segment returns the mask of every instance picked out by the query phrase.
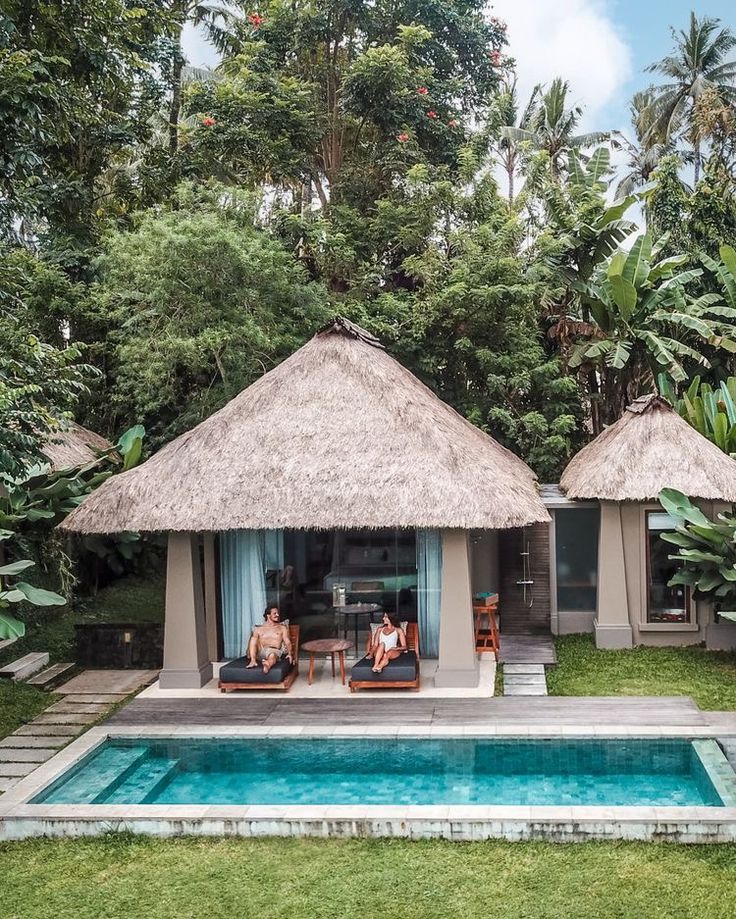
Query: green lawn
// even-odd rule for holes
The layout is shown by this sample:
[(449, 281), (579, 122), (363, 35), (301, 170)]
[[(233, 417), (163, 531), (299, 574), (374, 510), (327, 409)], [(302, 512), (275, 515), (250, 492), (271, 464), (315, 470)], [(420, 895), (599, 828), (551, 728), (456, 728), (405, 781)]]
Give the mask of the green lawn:
[(596, 649), (591, 635), (569, 635), (556, 638), (558, 666), (547, 670), (548, 690), (555, 695), (691, 695), (703, 710), (736, 710), (736, 653), (711, 652), (699, 647), (681, 648), (635, 648), (630, 650), (612, 651)]
[[(152, 580), (129, 578), (117, 582), (100, 591), (97, 596), (78, 604), (75, 610), (47, 608), (40, 608), (24, 616), (26, 635), (0, 653), (0, 666), (31, 651), (48, 651), (52, 662), (74, 659), (74, 624), (78, 622), (131, 621), (159, 621), (163, 620), (164, 588), (163, 577)], [(0, 680), (0, 739), (30, 720), (55, 700), (53, 695), (29, 686)]]
[(108, 837), (95, 840), (40, 840), (0, 845), (0, 917), (8, 919), (138, 919), (232, 919), (236, 917), (266, 919), (373, 919), (381, 916), (402, 919), (491, 919), (588, 919), (676, 917), (680, 919), (721, 919), (733, 915), (736, 898), (736, 846), (691, 847), (659, 844), (450, 843), (442, 841), (222, 839), (153, 840), (140, 837)]

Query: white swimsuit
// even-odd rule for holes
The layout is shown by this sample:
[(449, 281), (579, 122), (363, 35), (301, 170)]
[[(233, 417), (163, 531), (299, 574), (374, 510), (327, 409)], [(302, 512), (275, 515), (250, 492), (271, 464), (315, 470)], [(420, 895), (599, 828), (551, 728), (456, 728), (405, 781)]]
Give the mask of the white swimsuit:
[(397, 647), (398, 643), (398, 630), (394, 629), (395, 630), (387, 634), (382, 631), (380, 633), (380, 637), (379, 641), (383, 643), (386, 651), (389, 651)]

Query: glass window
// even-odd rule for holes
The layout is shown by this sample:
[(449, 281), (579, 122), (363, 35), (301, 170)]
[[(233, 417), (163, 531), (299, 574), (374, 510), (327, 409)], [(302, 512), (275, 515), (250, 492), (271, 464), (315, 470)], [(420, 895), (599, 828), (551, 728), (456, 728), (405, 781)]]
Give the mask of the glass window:
[[(268, 601), (279, 604), (283, 616), (301, 624), (303, 640), (334, 635), (338, 624), (333, 607), (333, 590), (344, 587), (347, 604), (373, 603), (390, 612), (396, 612), (404, 618), (416, 620), (417, 560), (415, 530), (383, 530), (283, 531), (282, 565), (267, 572)], [(367, 627), (367, 617), (360, 627)]]
[(646, 513), (647, 585), (647, 621), (653, 623), (690, 623), (690, 599), (689, 590), (680, 584), (670, 588), (667, 584), (678, 569), (678, 564), (667, 557), (675, 550), (659, 536), (664, 531), (672, 531), (677, 525), (678, 521), (666, 513), (655, 511)]
[(555, 511), (557, 601), (558, 610), (594, 612), (597, 606), (597, 585), (598, 539), (600, 516), (599, 507), (560, 508)]

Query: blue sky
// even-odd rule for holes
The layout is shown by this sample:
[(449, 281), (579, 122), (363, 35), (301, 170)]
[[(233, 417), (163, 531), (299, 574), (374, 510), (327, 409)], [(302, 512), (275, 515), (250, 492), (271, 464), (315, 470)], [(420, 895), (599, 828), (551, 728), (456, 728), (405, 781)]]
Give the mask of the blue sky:
[[(620, 129), (629, 132), (628, 102), (634, 92), (651, 82), (651, 76), (643, 72), (645, 66), (666, 54), (671, 45), (669, 27), (686, 28), (692, 8), (697, 14), (717, 17), (736, 31), (736, 3), (731, 0), (633, 0), (493, 0), (492, 12), (507, 20), (509, 27), (510, 51), (517, 60), (517, 69), (522, 97), (538, 82), (546, 82), (559, 74), (570, 81), (574, 100), (585, 107), (584, 130)], [(216, 64), (215, 53), (193, 29), (185, 31), (185, 50), (192, 64), (200, 66)]]

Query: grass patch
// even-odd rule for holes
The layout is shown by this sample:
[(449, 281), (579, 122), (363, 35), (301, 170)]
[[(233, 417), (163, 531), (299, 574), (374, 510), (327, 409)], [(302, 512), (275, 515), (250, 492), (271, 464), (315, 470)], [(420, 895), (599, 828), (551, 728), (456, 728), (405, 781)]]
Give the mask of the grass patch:
[(0, 680), (0, 739), (11, 733), (19, 727), (31, 720), (48, 706), (54, 699), (42, 690), (35, 687), (15, 683), (9, 680)]
[(89, 840), (35, 840), (0, 845), (0, 876), (4, 880), (0, 914), (5, 919), (146, 919), (184, 919), (248, 917), (295, 919), (360, 919), (378, 915), (392, 919), (442, 919), (452, 915), (472, 919), (532, 919), (608, 917), (676, 917), (683, 919), (719, 919), (732, 914), (736, 890), (736, 847), (617, 843), (560, 844), (491, 842), (463, 844), (441, 841), (265, 839), (194, 839), (159, 840), (128, 836), (111, 836)]
[(549, 694), (569, 696), (602, 695), (691, 695), (700, 707), (707, 710), (736, 710), (736, 653), (708, 651), (699, 647), (669, 648), (638, 647), (630, 650), (600, 650), (595, 648), (593, 637), (589, 635), (569, 635), (556, 638), (558, 666), (546, 669)]

